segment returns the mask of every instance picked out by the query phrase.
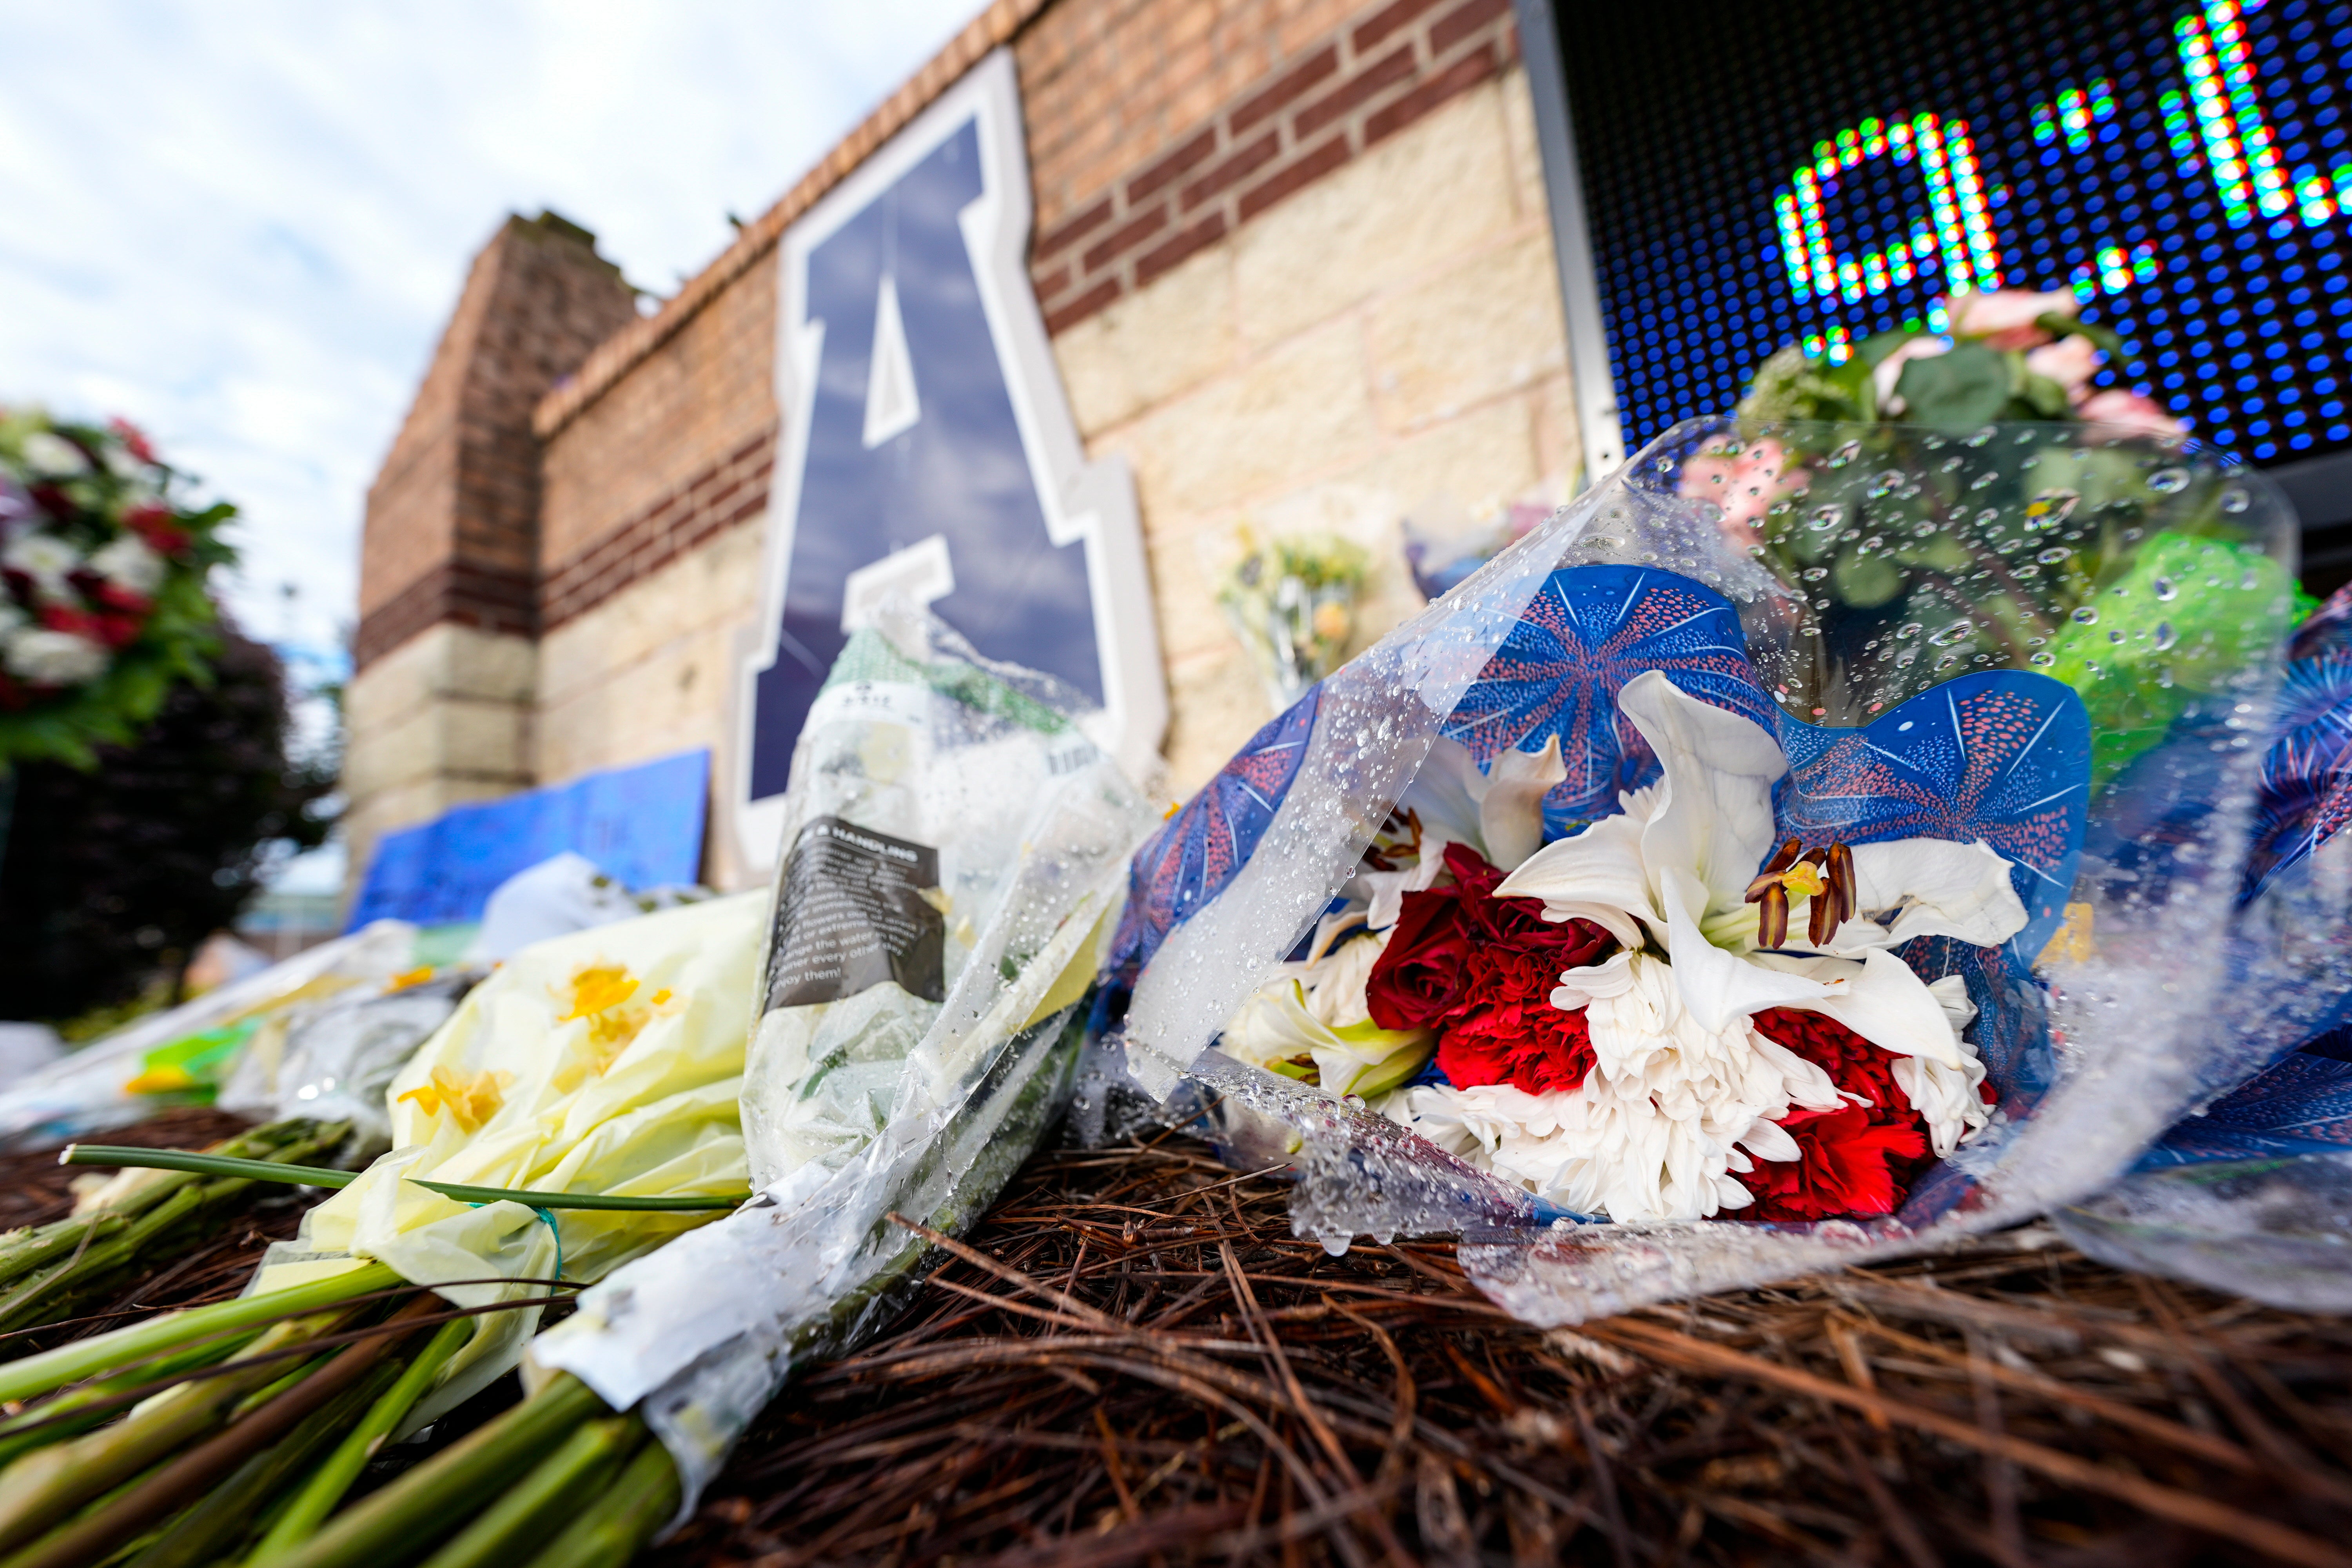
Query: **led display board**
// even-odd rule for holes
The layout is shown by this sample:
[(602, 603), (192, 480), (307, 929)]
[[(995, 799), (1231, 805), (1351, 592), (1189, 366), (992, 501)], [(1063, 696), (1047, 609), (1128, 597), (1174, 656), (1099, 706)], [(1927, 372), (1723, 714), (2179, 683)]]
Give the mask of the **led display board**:
[(2210, 442), (2269, 467), (2352, 448), (2352, 5), (2320, 0), (2171, 0), (2168, 3), (1914, 0), (1870, 6), (1767, 0), (1669, 4), (1551, 7), (1599, 315), (1627, 451), (1680, 418), (1730, 408), (1757, 362), (1789, 342), (1836, 359), (1873, 331), (1916, 321), (1939, 326), (1936, 300), (1958, 288), (2067, 289), (2127, 342), (2100, 380), (2149, 394)]

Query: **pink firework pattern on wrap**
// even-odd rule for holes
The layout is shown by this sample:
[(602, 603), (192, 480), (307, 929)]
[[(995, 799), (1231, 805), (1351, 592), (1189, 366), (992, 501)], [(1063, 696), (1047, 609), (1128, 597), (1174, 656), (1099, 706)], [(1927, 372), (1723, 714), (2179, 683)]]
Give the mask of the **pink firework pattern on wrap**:
[(1129, 868), (1129, 895), (1113, 943), (1112, 971), (1130, 983), (1172, 930), (1214, 899), (1255, 848), (1296, 777), (1307, 749), (1322, 691), (1318, 683), (1288, 710), (1261, 729), (1198, 795), (1154, 834), (1135, 855)]
[(1962, 676), (1914, 698), (1860, 730), (1819, 728), (1783, 715), (1778, 728), (1792, 770), (1775, 798), (1782, 834), (1814, 841), (1873, 842), (1916, 837), (1985, 842), (2013, 863), (2016, 888), (2032, 918), (2013, 942), (2028, 962), (2060, 921), (2079, 858), (2087, 813), (2089, 719), (2079, 696), (2057, 680), (2027, 672), (1996, 671)]
[(1660, 669), (1683, 691), (1772, 728), (1775, 710), (1753, 671), (1738, 615), (1727, 600), (1686, 577), (1637, 567), (1590, 565), (1553, 572), (1522, 614), (1519, 622), (1448, 718), (1442, 731), (1468, 749), (1484, 767), (1507, 749), (1537, 752), (1557, 734), (1569, 776), (1544, 798), (1547, 836), (1618, 810), (1618, 793), (1649, 783), (1658, 769), (1644, 740), (1618, 710), (1617, 694), (1623, 684), (1646, 670)]

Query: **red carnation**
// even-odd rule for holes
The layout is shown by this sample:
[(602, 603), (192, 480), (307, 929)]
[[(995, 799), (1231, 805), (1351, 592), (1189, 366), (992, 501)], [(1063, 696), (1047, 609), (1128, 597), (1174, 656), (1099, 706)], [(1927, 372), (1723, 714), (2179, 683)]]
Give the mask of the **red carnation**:
[(1549, 999), (1563, 971), (1596, 963), (1612, 944), (1606, 931), (1588, 921), (1544, 921), (1539, 900), (1494, 898), (1504, 873), (1463, 845), (1448, 843), (1444, 853), (1454, 885), (1406, 893), (1390, 942), (1367, 980), (1366, 997), (1371, 1016), (1382, 1028), (1433, 1028), (1441, 1033), (1437, 1062), (1451, 1081), (1462, 1087), (1507, 1082), (1532, 1093), (1574, 1089), (1581, 1083), (1593, 1060), (1585, 1016), (1555, 1008)]
[(1791, 1009), (1769, 1009), (1751, 1019), (1758, 1031), (1823, 1070), (1839, 1090), (1863, 1096), (1871, 1103), (1826, 1111), (1794, 1110), (1780, 1123), (1800, 1146), (1801, 1157), (1792, 1162), (1761, 1161), (1742, 1179), (1758, 1202), (1743, 1217), (1784, 1221), (1887, 1215), (1900, 1204), (1929, 1150), (1923, 1120), (1892, 1076), (1896, 1058), (1822, 1014)]
[(1801, 1157), (1793, 1162), (1758, 1161), (1754, 1171), (1740, 1178), (1757, 1198), (1754, 1208), (1742, 1217), (1780, 1221), (1805, 1221), (1841, 1216), (1874, 1216), (1891, 1214), (1906, 1194), (1906, 1186), (1896, 1179), (1895, 1167), (1906, 1167), (1927, 1152), (1927, 1141), (1915, 1113), (1910, 1127), (1874, 1121), (1871, 1109), (1852, 1105), (1831, 1111), (1793, 1110), (1780, 1124), (1800, 1146)]
[(118, 416), (110, 421), (110, 428), (131, 455), (141, 462), (151, 465), (156, 464), (158, 459), (150, 441), (141, 429), (127, 420)]
[(184, 552), (191, 541), (187, 532), (178, 525), (175, 516), (168, 507), (151, 500), (125, 510), (122, 523), (138, 534), (152, 549), (168, 555), (177, 555)]

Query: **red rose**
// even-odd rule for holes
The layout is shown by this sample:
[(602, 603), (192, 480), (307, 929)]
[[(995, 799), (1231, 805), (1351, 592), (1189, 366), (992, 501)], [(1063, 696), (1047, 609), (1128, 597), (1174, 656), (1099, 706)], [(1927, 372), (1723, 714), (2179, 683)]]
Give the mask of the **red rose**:
[(37, 612), (38, 620), (46, 629), (99, 639), (101, 634), (97, 617), (83, 610), (58, 605), (45, 605)]
[(1492, 897), (1504, 874), (1464, 845), (1448, 844), (1444, 854), (1454, 885), (1406, 893), (1389, 943), (1367, 980), (1366, 996), (1371, 1017), (1383, 1028), (1432, 1028), (1440, 1031), (1438, 1066), (1459, 1087), (1507, 1081), (1532, 1093), (1578, 1087), (1591, 1066), (1592, 1054), (1584, 1015), (1554, 1008), (1549, 999), (1563, 971), (1597, 962), (1612, 944), (1605, 931), (1587, 921), (1544, 921), (1539, 900)]
[(1771, 1220), (1810, 1220), (1840, 1215), (1883, 1215), (1898, 1206), (1929, 1151), (1924, 1121), (1892, 1076), (1895, 1058), (1820, 1012), (1771, 1008), (1751, 1019), (1758, 1031), (1822, 1069), (1838, 1089), (1866, 1098), (1870, 1103), (1827, 1111), (1794, 1110), (1780, 1123), (1800, 1146), (1801, 1157), (1793, 1162), (1758, 1161), (1755, 1171), (1741, 1178), (1758, 1201), (1747, 1217)]
[(1433, 1027), (1460, 1006), (1465, 978), (1463, 966), (1471, 941), (1463, 928), (1460, 894), (1454, 888), (1404, 893), (1401, 911), (1388, 943), (1367, 979), (1366, 1000), (1370, 1016), (1381, 1028), (1394, 1030)]

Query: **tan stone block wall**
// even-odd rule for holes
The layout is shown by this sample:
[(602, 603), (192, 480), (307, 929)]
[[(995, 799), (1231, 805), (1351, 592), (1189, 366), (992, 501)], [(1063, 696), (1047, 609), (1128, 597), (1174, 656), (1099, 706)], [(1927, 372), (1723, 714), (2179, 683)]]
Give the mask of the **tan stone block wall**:
[(1579, 459), (1548, 219), (1524, 75), (1517, 69), (1461, 95), (1182, 265), (1057, 335), (1054, 346), (1090, 451), (1126, 454), (1137, 476), (1174, 712), (1167, 744), (1171, 787), (1181, 795), (1201, 784), (1273, 710), (1213, 597), (1221, 548), (1237, 523), (1269, 533), (1329, 530), (1366, 544), (1376, 559), (1358, 618), (1360, 647), (1420, 607), (1402, 555), (1401, 518), (1441, 491), (1476, 512), (1548, 479), (1568, 479)]
[(343, 820), (352, 866), (363, 868), (377, 838), (389, 830), (429, 819), (452, 805), (506, 795), (532, 783), (533, 698), (539, 658), (537, 646), (530, 639), (442, 622), (354, 674), (346, 689), (347, 745), (341, 785), (352, 805)]
[[(758, 606), (763, 530), (748, 525), (729, 531), (546, 634), (541, 647), (541, 676), (535, 725), (537, 770), (541, 778), (554, 782), (702, 746), (713, 751), (714, 814), (725, 792), (736, 665)], [(704, 875), (721, 887), (745, 886), (752, 877), (730, 860), (721, 833), (712, 833)]]

